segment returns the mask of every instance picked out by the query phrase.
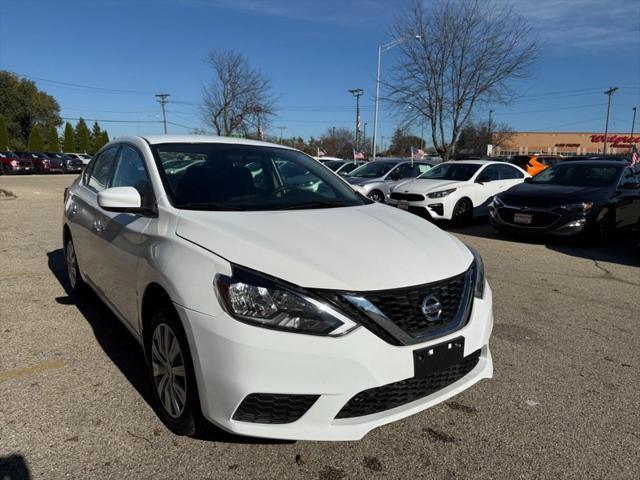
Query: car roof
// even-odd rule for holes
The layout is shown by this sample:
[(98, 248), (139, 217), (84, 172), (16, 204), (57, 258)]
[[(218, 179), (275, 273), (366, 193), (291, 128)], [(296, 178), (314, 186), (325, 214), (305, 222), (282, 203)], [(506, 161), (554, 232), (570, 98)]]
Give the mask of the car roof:
[(498, 164), (504, 164), (504, 162), (488, 160), (458, 160), (460, 161), (444, 162), (442, 164), (452, 163), (459, 164), (473, 164), (477, 165)]
[(618, 160), (576, 160), (578, 161), (561, 162), (555, 165), (555, 167), (564, 165), (571, 166), (577, 165), (580, 166), (611, 166), (622, 167), (626, 166), (624, 163)]
[(232, 144), (254, 146), (261, 146), (291, 150), (297, 150), (288, 146), (261, 141), (241, 138), (219, 136), (207, 135), (154, 135), (152, 136), (130, 137), (119, 137), (116, 141), (122, 142), (128, 139), (134, 139), (141, 138), (152, 145), (167, 143), (215, 143)]

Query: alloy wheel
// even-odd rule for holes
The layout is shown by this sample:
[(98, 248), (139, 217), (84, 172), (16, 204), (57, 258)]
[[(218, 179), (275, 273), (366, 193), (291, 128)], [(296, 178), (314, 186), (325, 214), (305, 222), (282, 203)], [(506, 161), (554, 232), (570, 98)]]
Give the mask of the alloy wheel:
[(378, 191), (372, 191), (367, 197), (376, 202), (382, 202), (384, 199), (383, 195)]
[(187, 380), (184, 359), (180, 346), (179, 340), (169, 325), (161, 322), (154, 331), (152, 339), (151, 358), (153, 377), (158, 396), (166, 413), (173, 418), (179, 418), (184, 411), (187, 400)]
[(70, 240), (67, 244), (66, 253), (67, 274), (69, 283), (72, 290), (76, 288), (77, 282), (77, 262), (74, 248), (73, 244)]

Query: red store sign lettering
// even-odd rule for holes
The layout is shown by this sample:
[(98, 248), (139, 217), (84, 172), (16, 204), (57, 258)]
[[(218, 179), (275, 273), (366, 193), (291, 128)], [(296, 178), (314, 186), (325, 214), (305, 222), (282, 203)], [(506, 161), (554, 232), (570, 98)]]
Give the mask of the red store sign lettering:
[[(628, 143), (626, 144), (633, 143), (640, 143), (640, 137), (636, 136), (633, 137), (629, 136), (612, 135), (607, 137), (607, 142), (611, 144)], [(591, 143), (604, 143), (605, 135), (591, 135)]]

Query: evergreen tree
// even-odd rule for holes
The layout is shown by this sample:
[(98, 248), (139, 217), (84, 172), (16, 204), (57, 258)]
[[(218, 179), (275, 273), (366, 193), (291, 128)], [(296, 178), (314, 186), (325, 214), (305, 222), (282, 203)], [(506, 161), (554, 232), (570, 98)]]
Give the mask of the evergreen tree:
[(0, 116), (0, 150), (9, 150), (9, 139), (7, 125), (5, 118), (2, 116)]
[(105, 129), (102, 133), (102, 139), (100, 147), (101, 147), (105, 145), (110, 141), (108, 133)]
[(27, 149), (32, 152), (38, 152), (44, 150), (44, 142), (38, 126), (37, 125), (33, 125), (30, 131), (28, 140)]
[(74, 130), (71, 124), (68, 121), (65, 126), (64, 132), (63, 143), (63, 148), (64, 152), (72, 152), (76, 151), (76, 147), (75, 136)]
[(54, 126), (50, 126), (47, 142), (47, 151), (56, 153), (60, 151), (60, 144), (57, 130)]
[(88, 128), (84, 119), (80, 118), (75, 128), (75, 134), (77, 151), (82, 153), (90, 151), (90, 132)]
[(89, 153), (93, 154), (98, 151), (101, 147), (103, 138), (102, 137), (102, 131), (97, 121), (95, 121), (92, 127), (91, 134), (91, 147)]

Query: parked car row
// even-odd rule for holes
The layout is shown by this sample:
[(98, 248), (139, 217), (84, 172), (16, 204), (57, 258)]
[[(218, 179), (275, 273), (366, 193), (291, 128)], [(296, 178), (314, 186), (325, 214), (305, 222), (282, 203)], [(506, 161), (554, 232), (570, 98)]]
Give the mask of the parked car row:
[[(640, 225), (640, 171), (625, 162), (608, 158), (604, 160), (593, 159), (557, 162), (548, 166), (534, 177), (515, 164), (482, 160), (448, 162), (435, 166), (419, 176), (386, 184), (390, 191), (389, 197), (379, 200), (429, 220), (452, 220), (459, 225), (469, 224), (473, 218), (488, 215), (493, 226), (502, 233), (530, 235), (551, 235), (566, 236), (582, 234), (604, 241), (608, 239), (615, 230)], [(355, 171), (382, 171), (388, 166), (382, 161), (375, 161)], [(366, 194), (358, 185), (358, 177), (347, 177), (356, 190)]]
[(80, 173), (91, 158), (89, 155), (70, 153), (40, 152), (0, 151), (0, 174), (28, 174), (33, 173), (37, 174), (52, 173)]

